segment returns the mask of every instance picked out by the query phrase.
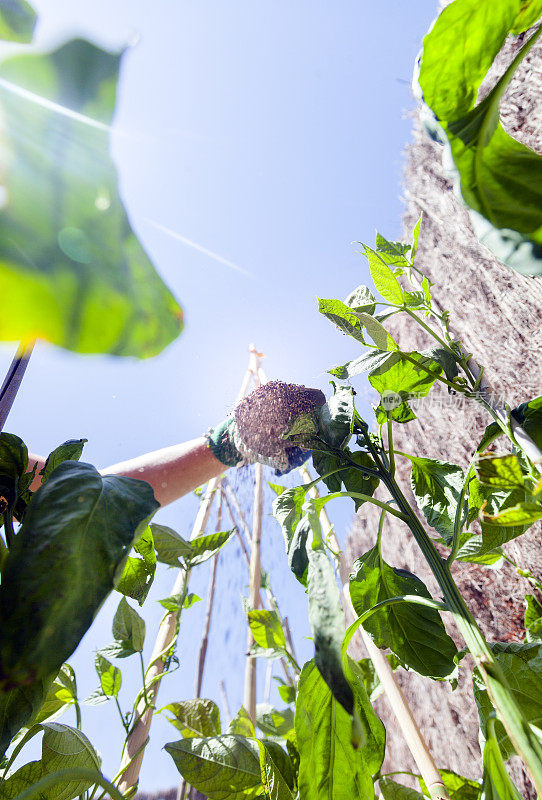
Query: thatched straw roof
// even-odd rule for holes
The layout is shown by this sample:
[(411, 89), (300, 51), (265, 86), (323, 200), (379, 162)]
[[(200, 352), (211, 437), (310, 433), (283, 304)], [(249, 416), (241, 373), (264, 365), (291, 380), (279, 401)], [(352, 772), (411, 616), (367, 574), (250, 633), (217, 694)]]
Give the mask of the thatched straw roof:
[[(452, 192), (451, 184), (442, 170), (440, 148), (416, 124), (412, 144), (407, 150), (405, 172), (405, 237), (409, 235), (421, 211), (424, 217), (417, 264), (434, 281), (433, 294), (441, 306), (450, 311), (452, 326), (467, 348), (485, 368), (490, 383), (513, 405), (542, 393), (542, 279), (524, 278), (501, 264), (474, 237), (467, 213)], [(433, 682), (399, 670), (401, 684), (439, 765), (472, 777), (482, 776), (478, 743), (478, 717), (472, 694), (469, 670), (464, 668), (459, 687), (454, 693), (446, 683)], [(441, 405), (429, 403), (419, 408), (420, 420), (396, 428), (396, 448), (410, 453), (450, 461), (466, 466), (490, 418), (475, 402), (459, 408), (444, 391)], [(508, 565), (498, 571), (460, 564), (454, 571), (461, 590), (489, 640), (520, 641), (523, 637), (523, 596), (533, 588)], [(542, 43), (537, 44), (520, 68), (501, 105), (505, 128), (526, 144), (542, 154)], [(431, 590), (436, 588), (422, 558), (405, 525), (390, 521), (385, 534), (385, 557), (393, 565), (411, 570), (425, 580)], [(542, 577), (542, 532), (540, 526), (504, 548), (516, 562)], [(349, 537), (346, 556), (348, 564), (374, 544), (378, 515), (365, 505), (361, 508)], [(387, 770), (416, 770), (409, 752), (399, 733), (395, 730), (384, 698), (378, 708), (388, 728)], [(413, 329), (408, 320), (397, 316), (389, 328), (402, 347), (427, 347), (430, 342)], [(508, 40), (483, 88), (486, 92), (512, 59), (520, 44), (517, 38)], [(525, 797), (535, 797), (520, 766), (512, 766), (516, 784)], [(405, 459), (399, 459), (399, 477), (404, 487), (409, 490), (410, 467)]]

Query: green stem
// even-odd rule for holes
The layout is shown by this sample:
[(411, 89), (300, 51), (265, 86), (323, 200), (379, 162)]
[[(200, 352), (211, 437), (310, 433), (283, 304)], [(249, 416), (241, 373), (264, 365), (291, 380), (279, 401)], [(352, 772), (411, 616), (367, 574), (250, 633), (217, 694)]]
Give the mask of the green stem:
[(392, 418), (390, 412), (387, 412), (387, 422), (388, 444), (389, 472), (393, 478), (395, 471), (395, 460), (393, 444), (393, 436), (392, 427), (393, 423)]
[(51, 788), (62, 782), (78, 780), (92, 781), (93, 784), (97, 784), (107, 791), (113, 800), (126, 800), (114, 785), (104, 778), (102, 774), (93, 769), (80, 767), (73, 767), (49, 774), (25, 790), (17, 796), (17, 800), (33, 800), (33, 798), (37, 798), (42, 794), (48, 793)]
[(123, 727), (127, 735), (129, 734), (129, 726), (126, 721), (123, 713), (121, 709), (119, 701), (117, 696), (114, 697), (119, 714)]
[(15, 536), (13, 524), (13, 513), (10, 508), (5, 510), (3, 516), (5, 532), (6, 534), (6, 542), (8, 549), (12, 546)]
[(75, 699), (74, 706), (76, 718), (76, 726), (78, 730), (82, 730), (82, 725), (81, 710), (79, 702)]
[(423, 328), (447, 351), (457, 360), (457, 355), (451, 347), (442, 339), (439, 336), (433, 329), (422, 320), (410, 309), (405, 307), (406, 313), (413, 319)]
[(451, 550), (446, 563), (450, 566), (456, 557), (460, 547), (460, 538), (463, 520), (463, 507), (468, 485), (473, 471), (476, 455), (471, 461), (465, 475), (457, 505), (454, 521), (454, 527), (451, 546)]
[(448, 564), (441, 558), (432, 541), (416, 516), (395, 480), (389, 475), (382, 478), (402, 511), (408, 518), (408, 525), (437, 581), (448, 609), (452, 614), (469, 650), (473, 656), (488, 689), (489, 695), (518, 753), (523, 760), (532, 777), (537, 792), (542, 796), (542, 745), (534, 734), (516, 702), (502, 670), (493, 655), (453, 579)]
[(342, 497), (349, 497), (355, 499), (359, 499), (372, 504), (389, 513), (408, 524), (408, 519), (406, 515), (400, 511), (396, 510), (388, 504), (371, 496), (360, 493), (350, 492), (338, 492), (327, 495), (325, 498), (319, 498), (317, 502), (318, 511), (330, 500)]

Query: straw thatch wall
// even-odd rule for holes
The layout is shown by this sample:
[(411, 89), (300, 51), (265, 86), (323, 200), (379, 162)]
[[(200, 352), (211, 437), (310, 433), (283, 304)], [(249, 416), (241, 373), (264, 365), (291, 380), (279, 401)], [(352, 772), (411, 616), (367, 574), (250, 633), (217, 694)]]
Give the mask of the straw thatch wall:
[[(513, 405), (541, 393), (542, 361), (542, 279), (524, 278), (499, 263), (474, 237), (467, 214), (454, 195), (441, 166), (440, 148), (416, 124), (413, 142), (407, 151), (405, 174), (405, 237), (423, 210), (424, 219), (417, 263), (434, 283), (433, 294), (441, 307), (450, 311), (452, 327), (468, 349), (486, 369), (486, 378)], [(423, 679), (399, 669), (400, 681), (439, 765), (472, 777), (481, 777), (480, 753), (477, 741), (478, 721), (468, 668), (463, 667), (459, 688), (453, 693), (448, 685)], [(465, 466), (490, 419), (475, 402), (462, 407), (444, 392), (440, 395), (442, 403), (427, 402), (419, 407), (420, 419), (397, 428), (395, 448), (414, 454), (451, 461)], [(507, 565), (498, 572), (461, 564), (454, 571), (461, 590), (489, 640), (520, 641), (523, 637), (523, 595), (533, 589)], [(501, 105), (506, 130), (542, 154), (542, 43), (538, 44), (521, 66)], [(385, 535), (385, 557), (395, 566), (406, 568), (421, 576), (432, 590), (437, 589), (414, 542), (402, 522), (389, 522)], [(355, 521), (348, 540), (346, 556), (348, 564), (374, 544), (378, 515), (364, 505)], [(541, 527), (504, 547), (519, 565), (529, 567), (538, 577), (542, 576)], [(410, 753), (394, 727), (384, 699), (379, 699), (379, 710), (388, 728), (387, 770), (415, 769)], [(430, 343), (401, 316), (390, 323), (390, 331), (403, 347), (427, 347)], [(519, 45), (518, 39), (508, 41), (483, 90), (487, 91), (512, 58)], [(516, 784), (525, 797), (535, 797), (520, 766), (511, 767)], [(399, 459), (399, 478), (408, 491), (410, 469), (405, 459)]]

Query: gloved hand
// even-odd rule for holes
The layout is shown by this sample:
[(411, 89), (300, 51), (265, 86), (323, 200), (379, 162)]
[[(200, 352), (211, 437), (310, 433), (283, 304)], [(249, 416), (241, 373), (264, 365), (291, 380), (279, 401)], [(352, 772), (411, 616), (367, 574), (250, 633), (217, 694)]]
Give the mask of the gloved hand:
[(215, 457), (227, 466), (233, 466), (257, 462), (274, 467), (279, 474), (283, 474), (302, 464), (309, 458), (311, 451), (299, 446), (284, 436), (291, 428), (295, 420), (299, 420), (302, 429), (304, 419), (310, 419), (311, 413), (326, 403), (325, 395), (319, 390), (277, 381), (269, 381), (244, 398), (221, 424), (210, 430), (207, 435), (209, 445)]

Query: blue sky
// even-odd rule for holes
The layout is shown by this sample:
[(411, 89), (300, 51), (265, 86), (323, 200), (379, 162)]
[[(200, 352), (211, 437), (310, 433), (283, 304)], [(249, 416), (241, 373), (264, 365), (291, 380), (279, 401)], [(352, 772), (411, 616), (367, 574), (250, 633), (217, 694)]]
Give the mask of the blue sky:
[[(77, 356), (43, 344), (38, 346), (6, 429), (20, 434), (34, 451), (46, 453), (66, 438), (88, 437), (84, 458), (102, 467), (137, 454), (198, 436), (230, 410), (246, 367), (250, 341), (266, 354), (264, 365), (268, 376), (328, 389), (326, 369), (357, 354), (355, 343), (343, 337), (316, 311), (316, 297), (343, 297), (358, 284), (370, 282), (357, 240), (372, 244), (376, 228), (389, 238), (401, 236), (403, 150), (412, 133), (410, 81), (414, 59), (436, 10), (434, 0), (410, 3), (244, 1), (96, 0), (90, 5), (82, 0), (35, 0), (39, 16), (36, 44), (44, 49), (78, 34), (112, 48), (138, 40), (124, 55), (112, 149), (119, 171), (121, 190), (134, 227), (158, 269), (186, 310), (186, 331), (163, 354), (149, 361)], [(204, 693), (219, 702), (218, 681), (224, 675), (233, 712), (241, 700), (245, 632), (241, 626), (239, 595), (244, 589), (244, 566), (234, 545), (224, 560)], [(287, 575), (280, 534), (266, 515), (265, 555), (279, 601), (298, 631), (297, 644), (302, 658), (310, 657), (305, 599), (301, 588)], [(186, 613), (180, 651), (182, 665), (161, 689), (161, 704), (192, 697), (195, 656), (188, 642), (199, 639), (204, 603)], [(174, 729), (157, 719), (139, 785), (146, 790), (176, 783), (177, 773), (162, 744), (178, 738)], [(116, 773), (121, 732), (113, 707), (85, 710), (85, 729), (103, 756), (106, 775)], [(110, 621), (118, 598), (108, 602), (71, 662), (78, 668), (82, 697), (94, 689), (93, 651), (110, 640)], [(157, 519), (187, 536), (196, 510), (196, 498), (188, 497), (159, 513)], [(161, 612), (153, 599), (168, 595), (174, 577), (166, 571), (158, 577), (145, 610), (149, 647)], [(350, 519), (350, 509), (330, 507), (341, 539)], [(137, 677), (127, 675), (120, 699), (126, 706)], [(206, 569), (194, 579), (193, 592), (206, 593)], [(0, 367), (7, 370), (13, 348), (1, 346)], [(250, 494), (250, 479), (236, 475), (241, 493)], [(187, 239), (224, 260), (219, 260), (186, 243)], [(367, 400), (360, 396), (360, 410), (367, 410)]]

